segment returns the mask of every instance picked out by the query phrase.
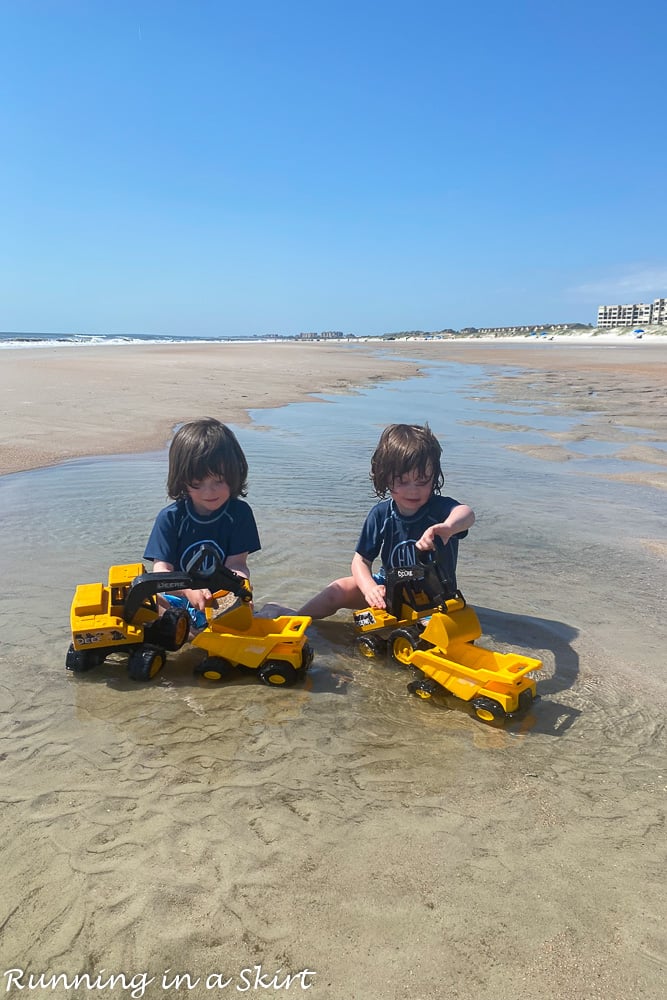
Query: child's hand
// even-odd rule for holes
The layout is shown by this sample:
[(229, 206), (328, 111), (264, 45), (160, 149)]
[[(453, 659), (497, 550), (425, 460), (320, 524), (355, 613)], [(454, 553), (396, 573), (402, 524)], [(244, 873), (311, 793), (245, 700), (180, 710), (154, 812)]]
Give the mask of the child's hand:
[(182, 591), (182, 595), (199, 611), (204, 611), (211, 601), (212, 595), (211, 591), (207, 589), (190, 589)]
[(436, 537), (440, 537), (445, 544), (453, 533), (450, 529), (443, 524), (430, 526), (415, 543), (415, 547), (421, 551), (426, 551), (435, 549), (435, 543)]
[(426, 530), (423, 534), (415, 543), (415, 548), (421, 551), (427, 551), (435, 549), (435, 533), (434, 528), (436, 527), (432, 525), (428, 528)]
[(385, 596), (385, 587), (386, 586), (374, 583), (363, 591), (363, 595), (369, 607), (383, 609), (386, 607)]

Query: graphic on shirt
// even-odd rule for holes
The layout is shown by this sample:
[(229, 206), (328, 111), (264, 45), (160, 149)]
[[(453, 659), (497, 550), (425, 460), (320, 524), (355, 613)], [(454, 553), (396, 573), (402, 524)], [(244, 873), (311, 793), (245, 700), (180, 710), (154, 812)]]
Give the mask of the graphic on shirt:
[(181, 559), (181, 565), (184, 571), (189, 573), (195, 570), (197, 576), (206, 578), (213, 575), (218, 567), (225, 564), (225, 553), (215, 541), (210, 540), (196, 542), (184, 550)]
[(396, 544), (390, 554), (390, 567), (393, 568), (412, 566), (417, 562), (414, 540), (406, 540)]

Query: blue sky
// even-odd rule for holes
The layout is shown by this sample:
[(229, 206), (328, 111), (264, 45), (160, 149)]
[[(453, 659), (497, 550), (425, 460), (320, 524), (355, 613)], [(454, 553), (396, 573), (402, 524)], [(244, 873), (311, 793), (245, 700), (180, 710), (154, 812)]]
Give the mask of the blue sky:
[(663, 0), (500, 2), (298, 0), (79, 2), (0, 0), (0, 330), (217, 336), (336, 330), (362, 335), (404, 330), (594, 320), (598, 303), (650, 300), (667, 294), (666, 100), (665, 53), (667, 10)]

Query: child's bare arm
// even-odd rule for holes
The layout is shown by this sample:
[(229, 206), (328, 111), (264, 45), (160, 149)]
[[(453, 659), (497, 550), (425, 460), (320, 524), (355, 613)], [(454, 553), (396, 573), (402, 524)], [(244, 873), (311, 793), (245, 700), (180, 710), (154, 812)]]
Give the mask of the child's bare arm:
[(452, 536), (470, 528), (475, 523), (475, 514), (469, 506), (464, 504), (460, 504), (454, 507), (444, 522), (430, 526), (415, 543), (416, 548), (423, 551), (435, 548), (435, 536), (440, 537), (445, 544)]
[(385, 608), (385, 587), (377, 583), (373, 578), (371, 571), (371, 563), (359, 554), (355, 552), (352, 562), (351, 567), (352, 576), (359, 590), (370, 607), (381, 608)]
[(247, 579), (249, 578), (249, 571), (247, 563), (248, 552), (243, 552), (228, 557), (225, 561), (225, 566), (231, 570)]

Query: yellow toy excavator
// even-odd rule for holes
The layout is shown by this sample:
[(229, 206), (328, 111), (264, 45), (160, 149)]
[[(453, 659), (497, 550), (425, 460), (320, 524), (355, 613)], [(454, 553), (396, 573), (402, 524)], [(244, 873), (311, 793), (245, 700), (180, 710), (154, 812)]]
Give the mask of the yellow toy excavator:
[(187, 641), (191, 620), (184, 609), (161, 612), (155, 595), (186, 588), (191, 585), (190, 578), (182, 573), (147, 573), (142, 563), (112, 566), (109, 570), (107, 583), (84, 584), (77, 586), (71, 606), (70, 617), (72, 640), (66, 656), (66, 668), (76, 673), (85, 672), (103, 663), (107, 656), (113, 653), (126, 653), (128, 657), (128, 673), (131, 679), (142, 681), (152, 679), (165, 664), (167, 650), (176, 651)]
[(273, 686), (293, 684), (304, 677), (314, 657), (305, 634), (311, 617), (285, 615), (274, 619), (252, 616), (252, 591), (249, 581), (221, 565), (204, 583), (216, 588), (211, 606), (206, 609), (206, 626), (193, 637), (191, 633), (191, 617), (185, 607), (164, 609), (157, 603), (157, 596), (202, 585), (195, 564), (188, 568), (188, 573), (147, 573), (142, 563), (111, 566), (107, 583), (82, 584), (76, 588), (70, 615), (72, 639), (66, 658), (67, 669), (79, 674), (102, 664), (111, 653), (126, 653), (129, 678), (139, 681), (152, 680), (165, 664), (167, 650), (176, 651), (190, 638), (192, 644), (205, 650), (207, 655), (195, 669), (195, 674), (210, 680), (223, 680), (234, 667), (253, 672), (262, 683)]

